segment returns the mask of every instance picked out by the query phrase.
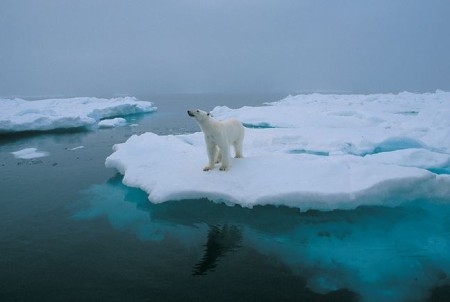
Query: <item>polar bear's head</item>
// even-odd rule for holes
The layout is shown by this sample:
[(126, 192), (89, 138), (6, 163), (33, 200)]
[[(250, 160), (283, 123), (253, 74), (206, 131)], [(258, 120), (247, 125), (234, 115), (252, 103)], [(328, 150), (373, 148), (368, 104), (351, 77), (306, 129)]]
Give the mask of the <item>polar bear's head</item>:
[(194, 110), (188, 110), (187, 112), (189, 116), (194, 118), (199, 122), (201, 122), (211, 117), (211, 114), (208, 112), (203, 111), (198, 109)]

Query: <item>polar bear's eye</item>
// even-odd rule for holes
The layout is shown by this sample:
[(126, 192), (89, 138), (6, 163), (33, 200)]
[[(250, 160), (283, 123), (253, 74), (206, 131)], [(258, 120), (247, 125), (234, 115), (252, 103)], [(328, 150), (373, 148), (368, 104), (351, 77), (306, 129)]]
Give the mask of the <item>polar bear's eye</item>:
[(199, 113), (199, 110), (196, 110), (197, 113)]

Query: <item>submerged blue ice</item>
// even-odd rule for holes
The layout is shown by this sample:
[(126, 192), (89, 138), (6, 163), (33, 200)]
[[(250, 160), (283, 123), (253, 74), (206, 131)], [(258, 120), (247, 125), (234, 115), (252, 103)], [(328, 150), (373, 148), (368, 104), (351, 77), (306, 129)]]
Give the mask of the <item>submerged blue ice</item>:
[(268, 123), (262, 122), (260, 123), (243, 123), (244, 127), (254, 129), (263, 129), (278, 128)]
[(398, 207), (364, 206), (353, 210), (315, 211), (302, 212), (284, 207), (257, 206), (252, 209), (215, 204), (205, 200), (188, 200), (154, 204), (148, 202), (146, 194), (140, 190), (124, 186), (119, 175), (104, 184), (93, 186), (85, 192), (85, 197), (74, 219), (93, 219), (106, 217), (113, 227), (121, 231), (132, 232), (141, 240), (160, 241), (167, 237), (174, 238), (188, 247), (203, 246), (207, 236), (225, 236), (221, 254), (209, 260), (207, 252), (201, 261), (193, 266), (193, 272), (210, 273), (208, 264), (217, 270), (221, 268), (221, 257), (232, 257), (233, 253), (239, 253), (239, 245), (246, 245), (256, 249), (258, 253), (276, 258), (290, 267), (293, 272), (306, 279), (309, 287), (315, 291), (324, 293), (342, 288), (347, 288), (359, 294), (363, 301), (423, 301), (434, 287), (449, 284), (450, 264), (450, 206), (435, 200), (417, 200)]

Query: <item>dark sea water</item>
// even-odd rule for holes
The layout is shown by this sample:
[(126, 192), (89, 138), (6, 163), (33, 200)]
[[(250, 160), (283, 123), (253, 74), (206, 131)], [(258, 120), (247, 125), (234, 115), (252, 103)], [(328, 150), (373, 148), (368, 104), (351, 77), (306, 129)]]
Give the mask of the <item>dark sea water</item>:
[[(0, 301), (360, 301), (450, 301), (449, 275), (450, 248), (447, 244), (450, 237), (450, 210), (440, 205), (421, 201), (399, 208), (363, 207), (352, 211), (310, 212), (302, 213), (297, 209), (267, 206), (250, 209), (216, 204), (206, 200), (174, 201), (156, 205), (149, 202), (144, 192), (122, 185), (122, 176), (104, 166), (105, 158), (110, 155), (114, 144), (124, 142), (132, 135), (150, 131), (161, 135), (199, 132), (198, 126), (186, 115), (186, 110), (194, 108), (209, 110), (220, 104), (235, 108), (245, 105), (253, 106), (281, 99), (286, 95), (165, 95), (139, 98), (153, 101), (158, 108), (158, 113), (128, 116), (129, 126), (116, 128), (19, 135), (0, 137)], [(49, 152), (50, 156), (29, 160), (15, 159), (10, 152), (30, 147)], [(69, 150), (79, 146), (84, 148)]]

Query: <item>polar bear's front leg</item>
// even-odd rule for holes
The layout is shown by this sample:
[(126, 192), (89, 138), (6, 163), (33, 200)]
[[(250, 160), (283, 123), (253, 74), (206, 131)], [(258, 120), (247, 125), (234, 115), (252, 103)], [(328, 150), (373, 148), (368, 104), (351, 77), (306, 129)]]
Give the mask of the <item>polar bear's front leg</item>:
[(212, 143), (208, 144), (207, 145), (207, 150), (208, 158), (209, 162), (207, 166), (204, 167), (203, 171), (208, 171), (214, 169), (215, 162), (217, 150), (217, 146), (214, 144), (210, 144)]
[(230, 156), (230, 148), (228, 144), (223, 144), (219, 146), (219, 147), (221, 155), (221, 160), (222, 164), (220, 168), (221, 171), (225, 171), (228, 170), (229, 166)]

